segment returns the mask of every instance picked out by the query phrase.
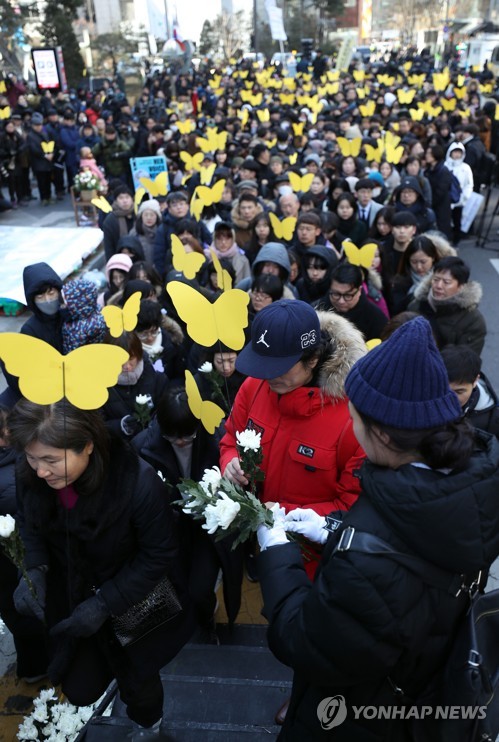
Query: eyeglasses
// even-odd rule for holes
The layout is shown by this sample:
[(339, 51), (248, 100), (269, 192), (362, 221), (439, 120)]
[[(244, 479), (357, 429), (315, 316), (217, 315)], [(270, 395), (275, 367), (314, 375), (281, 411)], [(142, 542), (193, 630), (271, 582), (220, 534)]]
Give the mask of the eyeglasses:
[(156, 338), (160, 332), (160, 328), (154, 328), (156, 329), (151, 329), (141, 332), (136, 333), (139, 340), (144, 341), (145, 341), (150, 338)]
[(254, 291), (251, 291), (252, 298), (259, 301), (272, 300), (272, 297), (268, 294), (264, 292), (256, 291), (252, 290)]
[(348, 302), (353, 300), (359, 291), (359, 288), (354, 291), (343, 293), (336, 291), (330, 291), (329, 296), (333, 299), (337, 301), (344, 300), (342, 301)]
[(163, 439), (171, 443), (175, 443), (177, 441), (190, 442), (195, 440), (197, 436), (197, 431), (192, 434), (183, 436), (179, 435), (170, 436), (166, 435), (162, 435)]

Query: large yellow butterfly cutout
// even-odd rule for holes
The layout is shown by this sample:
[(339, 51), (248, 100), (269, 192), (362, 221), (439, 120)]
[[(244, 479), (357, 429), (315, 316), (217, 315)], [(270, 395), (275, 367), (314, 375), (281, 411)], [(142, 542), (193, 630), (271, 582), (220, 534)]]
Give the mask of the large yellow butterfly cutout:
[(416, 88), (420, 88), (423, 84), (425, 81), (426, 76), (427, 75), (423, 74), (418, 75), (414, 74), (415, 75), (408, 76), (408, 81), (411, 86), (415, 86)]
[(200, 170), (200, 181), (201, 185), (209, 185), (211, 182), (215, 172), (217, 166), (216, 163), (213, 163), (207, 167), (202, 167)]
[(384, 85), (388, 87), (394, 84), (395, 80), (395, 76), (390, 76), (387, 74), (379, 74), (376, 76), (380, 85)]
[(191, 155), (185, 151), (180, 151), (180, 158), (184, 163), (186, 167), (186, 171), (193, 171), (191, 170), (200, 171), (201, 169), (201, 165), (204, 159), (204, 156), (202, 152)]
[(153, 197), (158, 196), (163, 196), (167, 194), (168, 179), (167, 172), (165, 171), (158, 174), (153, 181), (149, 178), (144, 177), (139, 179), (139, 181), (142, 185)]
[(204, 206), (210, 206), (214, 204), (219, 203), (222, 197), (226, 182), (226, 179), (218, 180), (212, 188), (205, 186), (198, 186), (195, 191), (196, 197), (201, 201)]
[(249, 111), (245, 108), (244, 110), (240, 110), (237, 115), (238, 115), (238, 117), (241, 121), (242, 128), (244, 129), (249, 119)]
[(189, 206), (191, 215), (198, 221), (200, 220), (204, 207), (202, 200), (198, 198), (195, 190), (194, 192)]
[(417, 121), (421, 121), (425, 115), (425, 111), (421, 109), (416, 110), (411, 108), (409, 111), (412, 120)]
[(384, 149), (383, 145), (380, 141), (376, 147), (366, 143), (365, 148), (366, 158), (368, 162), (376, 162), (380, 164)]
[(249, 297), (248, 293), (238, 289), (232, 289), (221, 294), (213, 304), (200, 293), (189, 285), (176, 281), (172, 281), (167, 284), (166, 288), (171, 297), (179, 317), (186, 323), (188, 336), (195, 342), (205, 347), (211, 347), (219, 340), (228, 347), (236, 351), (241, 349), (245, 342), (244, 328), (248, 326), (248, 309)]
[(280, 101), (282, 105), (288, 105), (292, 106), (294, 102), (295, 98), (295, 97), (294, 93), (281, 93), (279, 96)]
[(454, 95), (455, 95), (457, 99), (462, 100), (466, 97), (467, 93), (467, 88), (463, 87), (454, 87), (453, 89)]
[(293, 236), (297, 221), (296, 217), (287, 217), (281, 221), (278, 218), (273, 212), (269, 212), (269, 218), (275, 235), (277, 239), (283, 239), (289, 242), (293, 237)]
[(307, 193), (310, 189), (312, 183), (315, 176), (314, 173), (309, 173), (305, 175), (301, 176), (293, 171), (289, 171), (288, 174), (291, 187), (294, 192), (300, 192)]
[(0, 355), (8, 372), (19, 378), (19, 389), (24, 397), (37, 404), (52, 404), (65, 397), (75, 406), (81, 409), (96, 409), (105, 404), (108, 398), (108, 387), (115, 386), (123, 365), (130, 357), (125, 350), (117, 346), (102, 344), (94, 344), (81, 347), (64, 356), (47, 343), (39, 339), (27, 335), (14, 333), (1, 333), (0, 338)]
[(342, 155), (345, 157), (349, 156), (356, 157), (359, 155), (362, 144), (362, 140), (360, 137), (355, 139), (349, 140), (343, 137), (338, 137), (337, 142), (340, 149)]
[(268, 148), (271, 149), (277, 144), (277, 138), (275, 138), (271, 140), (266, 140), (265, 143)]
[(177, 119), (176, 125), (179, 132), (183, 135), (191, 133), (195, 128), (195, 121), (188, 119), (184, 122)]
[(121, 336), (125, 332), (133, 331), (137, 324), (137, 319), (140, 308), (140, 302), (142, 296), (140, 290), (131, 295), (125, 304), (123, 308), (113, 305), (107, 305), (101, 311), (105, 321), (111, 335), (116, 338)]
[(374, 259), (376, 251), (379, 249), (377, 245), (373, 243), (367, 244), (359, 248), (352, 242), (346, 239), (342, 244), (342, 245), (346, 258), (350, 264), (366, 268), (370, 268)]
[(411, 90), (407, 90), (399, 89), (397, 93), (398, 100), (400, 104), (409, 104), (413, 101), (416, 94), (416, 89)]
[(357, 82), (363, 82), (365, 78), (365, 71), (363, 70), (354, 70), (353, 73), (354, 80)]
[(178, 236), (172, 234), (171, 239), (172, 263), (176, 271), (182, 272), (187, 279), (194, 279), (197, 273), (205, 262), (205, 258), (203, 254), (196, 252), (186, 252), (185, 247)]
[(136, 191), (134, 197), (134, 208), (136, 215), (143, 198), (147, 192), (145, 188), (141, 187), (139, 187)]
[(214, 250), (210, 247), (210, 252), (212, 259), (214, 265), (216, 270), (218, 288), (224, 291), (229, 291), (232, 287), (232, 279), (228, 271), (222, 268), (220, 261), (217, 256)]
[(304, 122), (299, 122), (301, 123), (293, 123), (292, 125), (293, 131), (295, 136), (301, 136), (303, 135), (304, 127)]
[(298, 153), (296, 152), (294, 153), (289, 155), (289, 161), (292, 166), (296, 164), (298, 156)]
[(11, 114), (11, 110), (10, 106), (5, 106), (4, 108), (0, 109), (0, 120), (6, 119), (10, 118)]
[(375, 111), (376, 104), (373, 100), (369, 100), (365, 105), (361, 105), (359, 106), (359, 110), (362, 116), (365, 117), (369, 117), (373, 115)]
[(42, 149), (45, 154), (49, 154), (54, 152), (55, 141), (50, 141), (48, 142), (42, 141), (41, 144)]
[(269, 122), (270, 118), (270, 114), (268, 109), (258, 109), (256, 112), (258, 118), (261, 123), (265, 123)]
[(109, 213), (112, 211), (112, 207), (107, 200), (107, 199), (102, 196), (97, 197), (91, 200), (92, 205), (93, 205), (105, 213)]

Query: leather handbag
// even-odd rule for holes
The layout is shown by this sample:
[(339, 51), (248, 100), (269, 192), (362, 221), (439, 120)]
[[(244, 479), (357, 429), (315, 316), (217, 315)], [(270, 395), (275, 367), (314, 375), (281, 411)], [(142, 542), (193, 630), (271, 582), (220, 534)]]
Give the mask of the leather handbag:
[(131, 645), (151, 632), (176, 617), (183, 609), (174, 587), (166, 575), (143, 600), (133, 605), (124, 613), (119, 616), (113, 616), (111, 620), (114, 633), (121, 646), (125, 647)]

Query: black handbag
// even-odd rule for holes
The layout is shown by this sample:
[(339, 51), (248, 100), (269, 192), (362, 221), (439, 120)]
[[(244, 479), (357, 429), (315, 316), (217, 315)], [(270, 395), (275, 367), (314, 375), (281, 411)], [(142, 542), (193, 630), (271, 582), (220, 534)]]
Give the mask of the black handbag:
[(176, 617), (183, 609), (174, 587), (166, 575), (143, 600), (133, 605), (124, 613), (119, 616), (113, 616), (111, 620), (113, 631), (120, 645), (124, 647), (131, 645), (151, 632)]

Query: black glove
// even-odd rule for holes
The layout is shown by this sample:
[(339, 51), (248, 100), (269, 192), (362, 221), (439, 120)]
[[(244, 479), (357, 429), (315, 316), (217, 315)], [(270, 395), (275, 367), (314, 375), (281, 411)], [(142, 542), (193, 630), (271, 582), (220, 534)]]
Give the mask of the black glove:
[(140, 432), (142, 428), (139, 422), (134, 415), (127, 415), (122, 418), (120, 423), (122, 432), (127, 436), (133, 436)]
[(70, 617), (58, 623), (51, 629), (50, 634), (53, 637), (63, 634), (74, 637), (89, 637), (96, 633), (106, 620), (110, 614), (110, 612), (100, 595), (96, 594), (95, 596), (88, 599), (83, 602), (76, 607)]
[(38, 619), (43, 622), (45, 618), (44, 614), (46, 601), (46, 567), (38, 567), (27, 570), (27, 574), (32, 584), (36, 597), (34, 597), (23, 576), (13, 594), (13, 599), (16, 610), (22, 615), (27, 616), (34, 616)]

